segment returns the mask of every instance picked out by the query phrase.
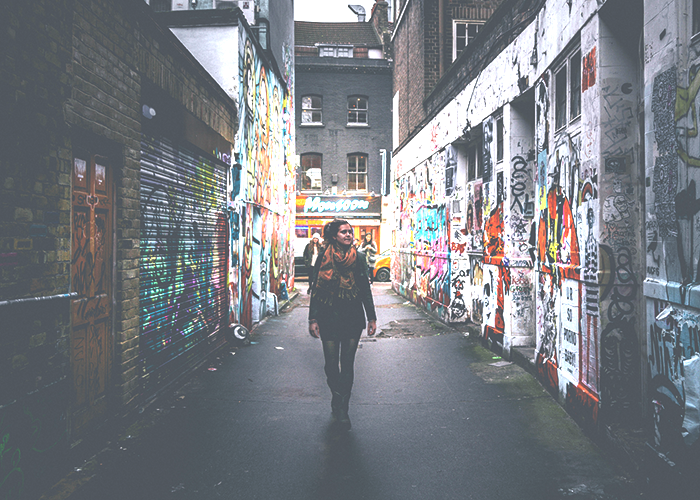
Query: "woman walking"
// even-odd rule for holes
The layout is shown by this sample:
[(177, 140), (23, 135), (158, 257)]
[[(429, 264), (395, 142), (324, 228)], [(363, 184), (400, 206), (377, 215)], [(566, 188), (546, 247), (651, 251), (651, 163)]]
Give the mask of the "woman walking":
[(368, 232), (364, 235), (363, 241), (359, 247), (359, 250), (365, 253), (366, 258), (368, 267), (368, 274), (370, 283), (374, 282), (373, 281), (374, 271), (374, 266), (376, 262), (376, 256), (378, 249), (376, 244), (373, 239), (372, 233)]
[(368, 335), (373, 336), (376, 330), (376, 315), (367, 273), (367, 266), (364, 255), (358, 251), (353, 244), (353, 228), (346, 220), (336, 219), (326, 225), (323, 232), (324, 242), (320, 257), (316, 263), (316, 278), (311, 297), (309, 312), (309, 333), (314, 337), (322, 340), (325, 363), (324, 369), (329, 387), (332, 393), (331, 407), (334, 420), (344, 429), (350, 429), (351, 424), (348, 414), (349, 401), (354, 378), (354, 360), (360, 337), (365, 325), (365, 315)]
[(307, 295), (311, 292), (315, 278), (314, 271), (316, 261), (320, 253), (321, 248), (320, 235), (316, 231), (312, 236), (312, 238), (306, 246), (303, 253), (303, 257), (308, 273), (308, 281), (309, 285), (307, 291)]

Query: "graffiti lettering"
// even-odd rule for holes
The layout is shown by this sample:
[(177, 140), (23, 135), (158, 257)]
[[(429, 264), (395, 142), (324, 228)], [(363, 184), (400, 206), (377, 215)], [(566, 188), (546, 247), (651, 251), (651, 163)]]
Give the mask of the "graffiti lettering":
[(582, 88), (582, 92), (584, 92), (595, 85), (596, 81), (596, 47), (593, 47), (589, 53), (583, 58)]
[(534, 216), (534, 200), (530, 202), (529, 187), (532, 181), (532, 173), (526, 160), (521, 156), (515, 156), (513, 159), (513, 169), (511, 173), (511, 192), (513, 199), (511, 203), (511, 209), (516, 209), (522, 214), (528, 217)]

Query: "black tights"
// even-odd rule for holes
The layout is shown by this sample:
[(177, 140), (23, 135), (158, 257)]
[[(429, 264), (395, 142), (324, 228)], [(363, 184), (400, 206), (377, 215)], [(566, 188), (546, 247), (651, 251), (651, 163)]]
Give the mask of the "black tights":
[(349, 394), (353, 385), (354, 375), (354, 361), (359, 342), (359, 338), (352, 338), (338, 340), (322, 340), (325, 363), (324, 370), (326, 374), (328, 385), (332, 391), (342, 394)]

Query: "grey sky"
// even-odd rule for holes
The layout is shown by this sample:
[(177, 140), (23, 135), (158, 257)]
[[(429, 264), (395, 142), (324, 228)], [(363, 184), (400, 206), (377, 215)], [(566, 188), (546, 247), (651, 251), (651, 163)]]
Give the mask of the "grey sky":
[(368, 21), (371, 14), (371, 9), (376, 0), (294, 0), (294, 6), (295, 10), (294, 19), (298, 21), (329, 22), (353, 22), (357, 21), (357, 17), (348, 7), (348, 5), (361, 5), (365, 8), (366, 14), (366, 18)]

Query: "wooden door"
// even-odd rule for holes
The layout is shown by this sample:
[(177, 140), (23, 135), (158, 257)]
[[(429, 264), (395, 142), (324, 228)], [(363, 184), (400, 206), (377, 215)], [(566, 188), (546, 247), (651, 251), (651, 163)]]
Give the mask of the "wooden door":
[(109, 386), (112, 358), (112, 249), (113, 235), (112, 224), (113, 196), (109, 158), (88, 154), (76, 154), (73, 162), (72, 215), (72, 250), (71, 269), (72, 291), (78, 295), (71, 302), (72, 329), (71, 334), (71, 362), (73, 381), (73, 431), (78, 435), (87, 424), (105, 414), (107, 407), (106, 393)]

